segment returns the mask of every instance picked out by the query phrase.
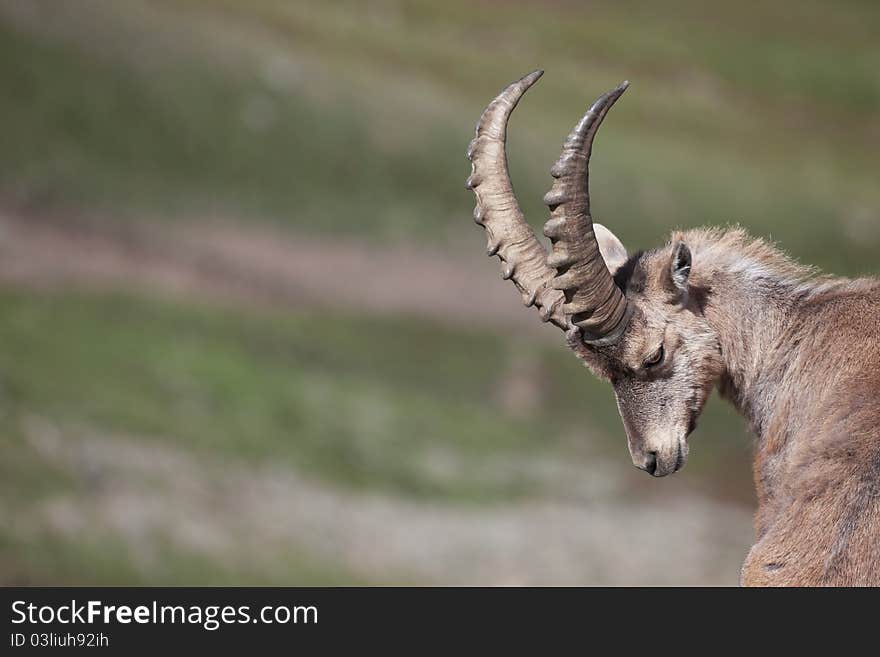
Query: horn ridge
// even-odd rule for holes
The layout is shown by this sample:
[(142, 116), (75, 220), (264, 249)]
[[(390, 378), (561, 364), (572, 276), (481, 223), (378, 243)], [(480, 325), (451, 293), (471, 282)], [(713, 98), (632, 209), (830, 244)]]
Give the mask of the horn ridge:
[(523, 94), (541, 77), (543, 71), (537, 70), (510, 84), (486, 107), (476, 126), (475, 136), (468, 147), (467, 156), (472, 164), (472, 171), (465, 184), (476, 195), (475, 222), (484, 227), (488, 237), (487, 254), (499, 256), (502, 266), (502, 278), (511, 280), (519, 291), (526, 306), (536, 306), (542, 321), (549, 321), (563, 330), (568, 330), (568, 320), (562, 309), (565, 300), (563, 292), (552, 287), (550, 283), (554, 276), (554, 270), (546, 264), (546, 251), (526, 221), (514, 194), (507, 163), (506, 142), (508, 120)]
[(544, 199), (551, 212), (551, 217), (545, 225), (544, 233), (551, 241), (552, 247), (548, 262), (557, 269), (551, 285), (562, 292), (566, 300), (562, 308), (573, 324), (582, 330), (584, 342), (597, 344), (610, 344), (621, 336), (632, 314), (623, 291), (618, 288), (601, 255), (592, 226), (589, 189), (589, 162), (595, 135), (609, 109), (629, 86), (627, 81), (597, 99), (576, 125), (564, 142), (562, 153), (550, 172), (556, 180)]

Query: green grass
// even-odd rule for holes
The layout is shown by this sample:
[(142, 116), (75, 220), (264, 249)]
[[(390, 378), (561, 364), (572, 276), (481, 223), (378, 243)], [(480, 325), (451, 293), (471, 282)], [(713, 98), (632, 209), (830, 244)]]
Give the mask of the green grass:
[(180, 547), (169, 541), (158, 541), (158, 549), (152, 547), (149, 559), (138, 560), (130, 545), (111, 533), (89, 531), (73, 538), (49, 531), (25, 540), (11, 532), (0, 528), (0, 582), (8, 586), (202, 586), (277, 586), (281, 585), (312, 586), (370, 585), (369, 581), (347, 572), (337, 564), (327, 565), (310, 556), (288, 553), (285, 557), (250, 564), (226, 563)]
[[(285, 463), (348, 487), (368, 487), (410, 495), (481, 502), (539, 493), (518, 475), (493, 475), (495, 462), (553, 456), (574, 461), (603, 453), (626, 464), (622, 432), (609, 388), (593, 379), (565, 350), (525, 345), (518, 341), (398, 319), (372, 319), (302, 315), (242, 317), (228, 312), (116, 297), (70, 296), (32, 296), (7, 292), (0, 297), (6, 319), (0, 326), (0, 380), (4, 393), (5, 427), (13, 436), (21, 419), (36, 414), (63, 425), (81, 425), (168, 442), (207, 455), (226, 455), (247, 461)], [(499, 393), (525, 353), (534, 359), (528, 374), (540, 387), (527, 417), (508, 407)], [(456, 468), (438, 472), (431, 465), (437, 454), (451, 458)]]
[(872, 3), (747, 3), (709, 10), (689, 0), (659, 12), (619, 3), (591, 3), (587, 9), (560, 3), (508, 3), (500, 14), (496, 3), (370, 3), (299, 3), (192, 0), (180, 3), (93, 3), (80, 10), (102, 17), (62, 38), (0, 23), (0, 74), (6, 82), (0, 112), (0, 198), (30, 208), (100, 212), (108, 216), (195, 217), (218, 214), (275, 221), (301, 232), (353, 235), (373, 240), (426, 240), (440, 247), (476, 237), (468, 219), (472, 199), (461, 187), (468, 168), (462, 154), (480, 109), (503, 83), (539, 65), (549, 72), (518, 112), (511, 137), (512, 169), (524, 205), (536, 225), (547, 215), (540, 201), (563, 135), (594, 96), (626, 76), (634, 82), (598, 142), (593, 180), (596, 214), (633, 246), (649, 246), (674, 227), (741, 222), (758, 234), (771, 236), (799, 258), (840, 273), (873, 271), (880, 234), (877, 224), (880, 191), (876, 184), (876, 118), (880, 103), (880, 49), (875, 38), (880, 13)]
[[(6, 291), (0, 295), (4, 321), (0, 323), (0, 388), (2, 392), (0, 498), (5, 522), (0, 531), (0, 580), (10, 583), (334, 583), (359, 581), (340, 569), (299, 554), (275, 555), (254, 565), (197, 554), (168, 539), (150, 537), (150, 558), (132, 552), (132, 544), (102, 525), (72, 534), (29, 523), (48, 500), (69, 499), (87, 507), (93, 481), (46, 458), (25, 437), (34, 418), (63, 430), (164, 446), (203, 462), (234, 468), (267, 464), (299, 471), (333, 486), (453, 504), (488, 504), (568, 494), (554, 483), (535, 476), (530, 469), (548, 458), (580, 467), (588, 478), (600, 457), (622, 496), (651, 495), (644, 478), (629, 467), (622, 430), (609, 390), (594, 379), (563, 349), (545, 348), (471, 331), (443, 329), (411, 320), (254, 313), (247, 317), (218, 309), (114, 296), (40, 295)], [(738, 424), (714, 407), (705, 421), (689, 469), (675, 481), (713, 496), (748, 499), (748, 452)], [(525, 417), (497, 395), (525, 353), (530, 355), (529, 376), (540, 383), (539, 395)]]
[[(503, 374), (512, 346), (486, 336), (447, 332), (407, 321), (332, 318), (313, 316), (249, 319), (228, 313), (113, 297), (33, 297), (5, 294), (2, 299), (5, 320), (0, 326), (0, 337), (7, 346), (0, 358), (7, 422), (32, 414), (43, 414), (62, 424), (75, 423), (165, 440), (210, 454), (226, 454), (251, 461), (282, 461), (346, 485), (386, 488), (409, 494), (481, 499), (516, 494), (517, 483), (480, 479), (495, 457), (542, 450), (574, 415), (556, 412), (572, 406), (565, 373), (576, 368), (561, 351), (550, 361), (563, 376), (548, 376), (547, 403), (540, 416), (523, 422), (486, 403)], [(432, 480), (425, 463), (435, 450), (452, 450), (463, 466), (447, 479)], [(606, 403), (606, 426), (614, 409)], [(597, 386), (586, 376), (585, 389)]]
[[(191, 65), (182, 73), (172, 69), (153, 79), (63, 45), (37, 43), (5, 29), (0, 42), (0, 74), (8, 84), (6, 99), (0, 106), (4, 148), (0, 161), (0, 189), (27, 205), (82, 208), (103, 207), (126, 216), (146, 211), (175, 215), (209, 213), (215, 210), (263, 216), (283, 216), (296, 210), (294, 218), (325, 232), (343, 229), (351, 222), (350, 204), (378, 208), (407, 201), (407, 193), (398, 198), (387, 186), (387, 180), (398, 176), (428, 176), (428, 170), (414, 170), (402, 155), (363, 167), (363, 162), (345, 157), (345, 148), (361, 154), (375, 151), (358, 118), (339, 110), (311, 106), (298, 97), (283, 98), (272, 110), (284, 119), (263, 133), (249, 131), (241, 118), (251, 105), (273, 107), (277, 100), (258, 84), (245, 81), (231, 88), (225, 79), (207, 66)], [(345, 196), (336, 194), (335, 176), (348, 180)]]

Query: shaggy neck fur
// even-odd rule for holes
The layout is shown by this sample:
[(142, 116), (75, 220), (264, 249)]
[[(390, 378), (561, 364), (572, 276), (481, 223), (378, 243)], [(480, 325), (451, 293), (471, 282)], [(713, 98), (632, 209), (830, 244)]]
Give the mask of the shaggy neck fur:
[(690, 247), (694, 255), (692, 286), (704, 300), (703, 313), (717, 336), (725, 368), (719, 390), (744, 416), (759, 439), (764, 438), (790, 367), (801, 344), (787, 339), (803, 321), (803, 303), (818, 291), (827, 287), (829, 281), (813, 279), (813, 270), (794, 263), (767, 243), (748, 237), (742, 230), (693, 231), (680, 236)]
[[(754, 467), (759, 506), (756, 522), (758, 541), (744, 567), (743, 580), (752, 583), (876, 583), (880, 570), (878, 539), (880, 523), (880, 280), (815, 277), (810, 269), (797, 265), (763, 241), (751, 239), (739, 230), (722, 231), (693, 231), (672, 237), (687, 242), (694, 255), (692, 285), (702, 300), (703, 313), (717, 337), (725, 368), (719, 384), (720, 392), (746, 417), (758, 439)], [(795, 563), (810, 564), (793, 574)]]

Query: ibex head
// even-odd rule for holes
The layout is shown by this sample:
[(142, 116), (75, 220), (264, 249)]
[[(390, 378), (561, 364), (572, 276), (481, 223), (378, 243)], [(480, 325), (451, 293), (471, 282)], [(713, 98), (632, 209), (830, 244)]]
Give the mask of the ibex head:
[(598, 377), (612, 382), (634, 465), (660, 477), (681, 469), (688, 455), (687, 439), (722, 369), (718, 340), (701, 312), (705, 292), (691, 277), (692, 258), (688, 246), (680, 241), (630, 257), (613, 232), (591, 220), (588, 169), (593, 139), (607, 111), (629, 86), (627, 82), (598, 98), (565, 140), (561, 156), (550, 172), (556, 180), (544, 200), (552, 213), (543, 230), (553, 245), (549, 256), (526, 222), (515, 197), (508, 174), (505, 145), (508, 118), (523, 94), (543, 73), (538, 70), (505, 88), (483, 112), (467, 154), (474, 168), (466, 184), (478, 197), (474, 217), (488, 235), (488, 254), (501, 257), (503, 278), (512, 280), (527, 306), (537, 306), (542, 319), (566, 331), (568, 343)]

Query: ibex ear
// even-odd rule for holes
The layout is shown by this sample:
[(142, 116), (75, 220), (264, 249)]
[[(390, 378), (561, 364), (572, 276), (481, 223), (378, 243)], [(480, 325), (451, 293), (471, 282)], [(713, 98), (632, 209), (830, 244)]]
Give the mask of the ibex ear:
[(611, 275), (614, 276), (615, 272), (628, 260), (628, 255), (626, 250), (622, 243), (611, 231), (601, 224), (597, 223), (593, 223), (593, 230), (598, 244), (599, 250)]
[(676, 242), (673, 247), (669, 270), (671, 287), (673, 291), (677, 291), (683, 295), (687, 294), (689, 274), (690, 276), (692, 258), (690, 250), (686, 244), (682, 242)]

